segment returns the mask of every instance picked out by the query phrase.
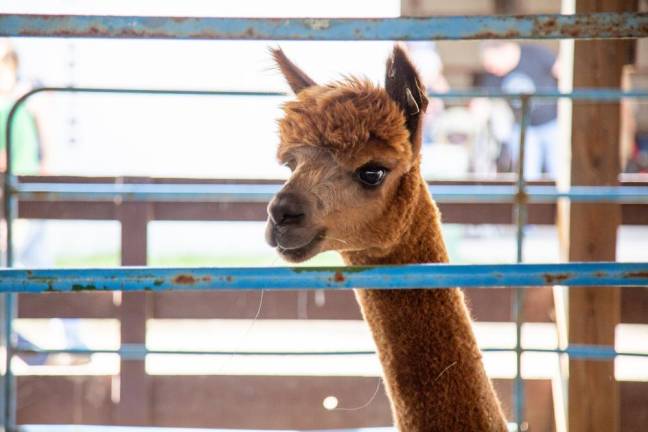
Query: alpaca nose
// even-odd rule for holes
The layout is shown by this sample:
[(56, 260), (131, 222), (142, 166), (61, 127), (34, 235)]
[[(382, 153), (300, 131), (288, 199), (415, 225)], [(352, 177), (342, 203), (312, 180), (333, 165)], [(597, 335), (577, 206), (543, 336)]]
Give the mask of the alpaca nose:
[(302, 200), (295, 193), (285, 192), (283, 193), (279, 193), (272, 201), (268, 209), (269, 216), (274, 223), (279, 226), (292, 225), (299, 225), (305, 218), (305, 207)]

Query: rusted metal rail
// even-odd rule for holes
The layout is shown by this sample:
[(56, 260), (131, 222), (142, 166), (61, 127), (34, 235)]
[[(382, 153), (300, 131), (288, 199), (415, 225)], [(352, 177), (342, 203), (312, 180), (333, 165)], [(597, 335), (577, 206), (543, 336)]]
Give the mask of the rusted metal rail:
[(239, 18), (183, 17), (105, 16), (58, 15), (0, 15), (0, 36), (15, 37), (72, 37), (95, 38), (180, 39), (281, 40), (455, 40), (478, 39), (554, 39), (561, 38), (584, 39), (637, 38), (648, 36), (648, 13), (618, 13), (610, 12), (578, 15), (476, 16), (442, 16), (419, 18), (408, 17), (363, 19), (316, 18)]
[(364, 267), (200, 268), (133, 268), (127, 267), (108, 269), (38, 269), (32, 270), (0, 269), (0, 293), (72, 292), (81, 291), (176, 291), (199, 290), (207, 291), (256, 290), (303, 290), (368, 288), (381, 289), (444, 288), (458, 286), (466, 288), (521, 287), (556, 285), (577, 286), (648, 286), (648, 263), (564, 263), (556, 264), (449, 265), (445, 264), (428, 264)]

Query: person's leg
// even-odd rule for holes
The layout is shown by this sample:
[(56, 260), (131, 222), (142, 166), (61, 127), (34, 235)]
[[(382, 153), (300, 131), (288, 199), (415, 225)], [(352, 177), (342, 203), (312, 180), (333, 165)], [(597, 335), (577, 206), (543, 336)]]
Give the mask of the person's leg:
[(520, 125), (516, 123), (512, 128), (510, 134), (504, 143), (505, 148), (506, 148), (511, 159), (511, 171), (514, 172), (517, 170), (517, 166), (519, 146), (520, 129)]
[(528, 126), (527, 129), (525, 139), (525, 160), (524, 162), (525, 180), (536, 180), (542, 176), (542, 158), (541, 143), (536, 126)]
[[(524, 160), (525, 179), (536, 179), (541, 176), (542, 164), (541, 153), (539, 147), (539, 142), (535, 126), (528, 126), (526, 130), (525, 139), (525, 162)], [(513, 129), (511, 135), (507, 141), (507, 145), (512, 154), (512, 171), (517, 173), (517, 167), (519, 156), (520, 134), (520, 125), (516, 124)]]
[(538, 127), (538, 134), (541, 142), (543, 153), (543, 157), (546, 169), (546, 176), (552, 179), (556, 179), (558, 176), (560, 162), (559, 140), (558, 125), (557, 119), (552, 121)]

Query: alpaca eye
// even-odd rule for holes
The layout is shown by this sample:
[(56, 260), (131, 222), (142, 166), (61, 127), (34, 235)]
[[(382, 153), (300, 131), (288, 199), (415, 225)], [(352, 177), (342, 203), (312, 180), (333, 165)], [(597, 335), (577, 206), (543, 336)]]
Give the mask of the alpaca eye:
[(288, 168), (293, 172), (296, 166), (296, 162), (293, 159), (289, 159), (283, 163), (283, 167), (284, 166)]
[(373, 165), (369, 165), (362, 167), (356, 171), (356, 176), (358, 179), (364, 186), (375, 187), (381, 184), (386, 176), (388, 170), (384, 167)]

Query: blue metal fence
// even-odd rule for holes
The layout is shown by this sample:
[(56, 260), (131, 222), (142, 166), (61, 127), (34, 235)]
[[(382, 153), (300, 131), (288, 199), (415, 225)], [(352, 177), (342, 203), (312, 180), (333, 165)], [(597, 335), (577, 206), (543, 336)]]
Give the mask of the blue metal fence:
[(113, 269), (2, 269), (0, 284), (0, 293), (28, 293), (51, 292), (94, 291), (245, 290), (302, 290), (363, 288), (382, 289), (444, 288), (458, 286), (468, 288), (501, 287), (528, 287), (554, 285), (577, 286), (627, 286), (648, 285), (648, 263), (566, 263), (556, 264), (441, 265), (435, 264), (365, 267), (312, 267), (202, 268), (138, 268), (128, 267)]
[[(644, 356), (640, 353), (619, 353), (613, 347), (573, 346), (559, 350), (530, 350), (521, 348), (523, 287), (558, 284), (572, 286), (648, 286), (648, 263), (569, 263), (548, 265), (453, 266), (449, 265), (422, 265), (366, 268), (170, 269), (14, 270), (0, 270), (0, 293), (103, 290), (264, 289), (435, 288), (451, 286), (474, 287), (515, 286), (514, 312), (517, 332), (516, 351), (518, 365), (516, 379), (515, 420), (520, 425), (524, 408), (520, 361), (522, 351), (551, 352), (582, 358), (610, 359), (618, 355)], [(252, 19), (13, 15), (0, 14), (0, 36), (221, 39), (322, 40), (399, 40), (524, 38), (533, 39), (569, 38), (636, 38), (648, 36), (648, 13), (600, 13), (584, 15), (547, 15), (512, 17), (447, 17), (372, 19)], [(118, 197), (128, 200), (266, 200), (276, 191), (276, 186), (144, 185), (101, 185), (19, 184), (11, 169), (11, 128), (13, 113), (30, 95), (45, 91), (108, 93), (284, 96), (277, 92), (235, 92), (171, 91), (127, 89), (88, 89), (45, 88), (34, 90), (18, 101), (8, 119), (6, 152), (5, 211), (8, 227), (6, 265), (12, 265), (11, 221), (15, 218), (17, 198), (52, 200), (103, 200)], [(568, 191), (525, 185), (523, 164), (519, 164), (516, 187), (463, 188), (455, 186), (431, 190), (438, 200), (466, 199), (514, 202), (517, 228), (517, 261), (521, 264), (528, 202), (545, 202), (565, 198), (575, 201), (648, 203), (647, 188), (573, 187)], [(436, 95), (447, 98), (492, 97), (516, 98), (522, 102), (522, 124), (526, 123), (530, 98), (565, 98), (595, 101), (615, 101), (628, 97), (648, 97), (648, 92), (623, 92), (613, 89), (580, 89), (571, 93), (503, 94), (470, 91)], [(4, 410), (7, 431), (15, 428), (15, 390), (10, 367), (12, 354), (30, 351), (15, 344), (11, 323), (15, 313), (15, 297), (9, 293), (5, 303), (7, 349)], [(123, 345), (120, 350), (110, 351), (125, 356), (140, 356), (150, 352), (143, 347)], [(306, 353), (253, 353), (235, 352), (230, 354), (280, 355), (327, 354), (334, 355), (371, 354), (367, 352)], [(522, 126), (520, 138), (520, 160), (524, 152), (525, 130)], [(64, 352), (76, 353), (84, 350), (69, 349)]]
[(0, 36), (47, 37), (206, 39), (267, 40), (454, 40), (477, 39), (553, 39), (562, 38), (583, 39), (636, 38), (648, 36), (648, 13), (602, 13), (567, 15), (496, 16), (445, 16), (418, 18), (403, 17), (399, 18), (351, 19), (327, 18), (247, 18), (103, 16), (59, 15), (0, 15)]

